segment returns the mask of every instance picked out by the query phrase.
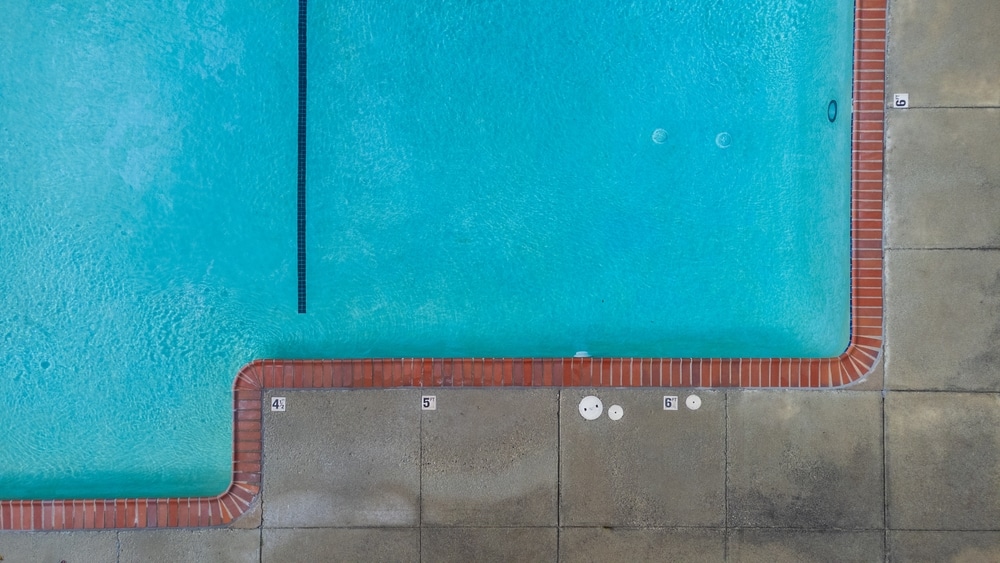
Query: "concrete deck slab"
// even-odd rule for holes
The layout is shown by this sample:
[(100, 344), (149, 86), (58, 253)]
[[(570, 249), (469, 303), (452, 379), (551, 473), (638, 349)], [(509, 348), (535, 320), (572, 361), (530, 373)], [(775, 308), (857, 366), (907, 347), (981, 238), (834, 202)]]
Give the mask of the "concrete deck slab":
[(805, 531), (769, 529), (738, 529), (730, 531), (729, 542), (729, 561), (733, 563), (755, 563), (759, 562), (778, 563), (790, 563), (863, 562), (880, 563), (884, 561), (884, 533), (880, 531), (848, 532), (840, 531)]
[(893, 0), (889, 6), (889, 34), (887, 52), (886, 92), (891, 101), (892, 93), (909, 92), (911, 107), (964, 106), (1000, 106), (1000, 74), (996, 70), (1000, 54), (1000, 43), (995, 39), (1000, 32), (1000, 4), (994, 0), (951, 0), (947, 2), (928, 2), (924, 0)]
[(558, 436), (558, 389), (513, 390), (500, 392), (494, 389), (435, 390), (437, 409), (422, 412), (421, 503), (423, 525), (495, 526), (557, 526)]
[(466, 563), (471, 562), (530, 562), (549, 563), (557, 560), (558, 544), (556, 528), (472, 528), (450, 527), (442, 528), (426, 527), (421, 530), (421, 551), (422, 561)]
[(886, 314), (888, 387), (892, 389), (917, 390), (1000, 391), (1000, 251), (968, 250), (892, 250), (887, 252), (887, 301)]
[[(725, 393), (715, 391), (593, 389), (564, 389), (560, 401), (560, 441), (561, 525), (566, 526), (720, 526), (724, 523), (725, 445)], [(587, 421), (578, 413), (581, 398), (592, 394), (603, 400), (604, 414), (597, 420)], [(678, 395), (681, 402), (678, 410), (668, 411), (663, 408), (663, 395)], [(682, 404), (689, 394), (697, 394), (702, 400), (701, 408), (693, 412)], [(624, 408), (624, 416), (618, 421), (611, 420), (606, 413), (616, 403)]]
[(286, 396), (287, 412), (265, 412), (263, 483), (265, 493), (263, 522), (265, 527), (362, 527), (418, 525), (420, 392), (415, 390), (276, 391), (269, 391), (269, 396)]
[(883, 527), (883, 469), (881, 396), (877, 392), (732, 391), (729, 398), (728, 521), (730, 526), (826, 529), (870, 529)]
[(381, 561), (389, 561), (401, 563), (419, 561), (420, 532), (418, 528), (313, 528), (309, 529), (264, 529), (261, 552), (261, 563), (293, 563)]
[(1000, 394), (973, 393), (889, 393), (886, 400), (887, 444), (887, 469), (889, 526), (893, 529), (940, 530), (996, 530), (1000, 517), (1000, 432)]
[(957, 248), (1000, 247), (1000, 162), (996, 149), (1000, 142), (1000, 109), (929, 109), (889, 112), (887, 129), (886, 192), (887, 245), (891, 248)]
[(718, 529), (677, 528), (613, 529), (601, 528), (563, 528), (560, 533), (559, 561), (567, 563), (594, 563), (617, 562), (669, 561), (673, 563), (701, 563), (725, 560), (726, 540), (724, 530)]
[(895, 563), (964, 563), (1000, 561), (1000, 532), (964, 532), (916, 531), (893, 531), (889, 533), (888, 550), (888, 561)]
[(73, 532), (18, 532), (0, 531), (0, 555), (3, 559), (3, 563), (26, 563), (72, 561), (83, 561), (97, 563), (117, 563), (117, 535), (114, 531), (100, 532), (87, 531)]
[(187, 529), (178, 529), (170, 530), (162, 529), (158, 530), (124, 531), (119, 533), (120, 550), (119, 563), (145, 563), (151, 561), (211, 561), (215, 563), (259, 563), (260, 530), (208, 529), (191, 530)]

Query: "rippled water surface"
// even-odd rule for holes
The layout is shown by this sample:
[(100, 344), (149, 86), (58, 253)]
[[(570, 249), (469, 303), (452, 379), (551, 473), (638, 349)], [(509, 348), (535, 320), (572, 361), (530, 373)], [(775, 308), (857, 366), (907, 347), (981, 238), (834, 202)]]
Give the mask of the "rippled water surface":
[[(756, 0), (743, 3), (671, 1), (561, 3), (351, 0), (310, 5), (307, 240), (308, 314), (296, 313), (296, 204), (297, 6), (286, 1), (196, 2), (149, 0), (112, 4), (11, 1), (0, 21), (0, 424), (0, 498), (192, 496), (222, 492), (231, 479), (231, 381), (241, 364), (263, 357), (566, 356), (584, 350), (595, 356), (828, 356), (842, 352), (848, 338), (852, 1)], [(831, 100), (838, 100), (839, 118), (827, 118)]]

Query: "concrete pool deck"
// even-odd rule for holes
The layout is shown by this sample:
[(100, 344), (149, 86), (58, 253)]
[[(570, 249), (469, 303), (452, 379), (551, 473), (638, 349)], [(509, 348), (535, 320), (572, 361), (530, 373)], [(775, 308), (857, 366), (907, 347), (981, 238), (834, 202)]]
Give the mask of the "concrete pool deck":
[[(1000, 308), (1000, 75), (995, 66), (1000, 57), (1000, 4), (989, 0), (956, 0), (950, 3), (891, 0), (886, 93), (909, 92), (911, 109), (886, 111), (886, 338), (884, 362), (866, 381), (839, 392), (698, 390), (704, 405), (697, 411), (662, 411), (663, 394), (689, 395), (686, 389), (544, 389), (436, 390), (438, 411), (420, 411), (420, 390), (284, 391), (288, 411), (265, 414), (263, 491), (250, 513), (229, 528), (90, 532), (0, 532), (0, 554), (5, 561), (328, 561), (337, 560), (686, 561), (1000, 561)], [(622, 420), (583, 421), (575, 408), (588, 391), (625, 410)]]

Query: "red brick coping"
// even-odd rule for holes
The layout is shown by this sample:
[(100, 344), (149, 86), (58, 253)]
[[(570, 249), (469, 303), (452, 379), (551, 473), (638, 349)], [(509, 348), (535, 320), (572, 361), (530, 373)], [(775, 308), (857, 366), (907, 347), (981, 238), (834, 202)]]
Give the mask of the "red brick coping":
[(877, 363), (882, 345), (883, 276), (882, 227), (886, 0), (856, 0), (852, 181), (852, 334), (849, 347), (840, 357), (823, 359), (678, 359), (650, 358), (474, 359), (258, 360), (242, 368), (234, 383), (234, 433), (233, 480), (226, 493), (210, 498), (12, 501), (0, 501), (0, 530), (55, 530), (216, 526), (230, 524), (250, 507), (260, 490), (262, 463), (262, 400), (265, 389), (296, 388), (487, 387), (498, 386), (729, 387), (827, 388), (847, 385), (866, 375)]

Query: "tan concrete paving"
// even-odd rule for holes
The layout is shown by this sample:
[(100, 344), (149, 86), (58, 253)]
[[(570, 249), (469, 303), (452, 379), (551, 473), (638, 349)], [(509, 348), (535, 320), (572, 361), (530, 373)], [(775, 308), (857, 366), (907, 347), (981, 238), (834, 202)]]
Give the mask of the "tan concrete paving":
[(883, 527), (883, 469), (881, 396), (877, 393), (776, 391), (732, 391), (730, 395), (728, 426), (728, 525), (738, 527), (772, 527), (826, 529), (874, 529)]
[(886, 343), (887, 384), (890, 389), (915, 390), (1000, 391), (1000, 251), (970, 250), (892, 250), (887, 253)]
[(557, 526), (558, 450), (558, 389), (517, 390), (497, 393), (495, 389), (434, 390), (437, 409), (432, 411), (422, 411), (421, 499), (422, 525), (497, 526)]
[(265, 412), (263, 482), (264, 494), (264, 527), (338, 527), (419, 526), (420, 391), (416, 390), (355, 390), (341, 391), (275, 391), (270, 393), (287, 397), (286, 412)]
[(895, 563), (970, 563), (980, 562), (989, 563), (1000, 561), (1000, 532), (994, 531), (987, 532), (894, 531), (889, 533), (888, 542), (888, 561)]
[(220, 563), (259, 563), (260, 530), (226, 529), (201, 529), (195, 530), (183, 529), (126, 531), (119, 532), (120, 551), (118, 558), (118, 563), (143, 563), (151, 561), (210, 561)]
[(558, 544), (556, 528), (499, 528), (423, 527), (421, 533), (421, 561), (448, 563), (491, 562), (552, 562), (557, 560)]
[(114, 563), (118, 562), (117, 536), (114, 531), (95, 532), (91, 531), (65, 532), (18, 532), (0, 531), (0, 553), (3, 563), (26, 563), (72, 561), (85, 561), (89, 563)]
[(380, 561), (404, 563), (420, 561), (420, 528), (312, 528), (308, 529), (263, 529), (260, 563), (310, 563), (323, 562), (330, 563), (343, 562)]
[(808, 531), (765, 529), (740, 529), (729, 532), (728, 561), (735, 563), (813, 563), (844, 562), (861, 563), (865, 562), (878, 563), (884, 561), (884, 533), (880, 531), (850, 532), (838, 531)]
[(983, 394), (898, 392), (889, 394), (886, 401), (887, 441), (887, 479), (890, 528), (900, 530), (996, 530), (1000, 521), (1000, 431), (1000, 394)]
[(701, 563), (725, 560), (726, 539), (724, 530), (707, 528), (653, 528), (631, 529), (599, 527), (571, 527), (561, 529), (559, 560), (566, 563), (644, 562), (651, 561), (668, 561), (674, 563)]
[(997, 70), (997, 62), (1000, 58), (1000, 43), (996, 40), (1000, 29), (1000, 4), (994, 0), (890, 0), (889, 5), (889, 29), (887, 51), (886, 93), (890, 100), (893, 93), (909, 92), (911, 107), (974, 106), (1000, 106), (1000, 74)]
[(885, 181), (887, 186), (885, 207), (887, 244), (889, 248), (1000, 248), (1000, 159), (996, 150), (1000, 143), (1000, 109), (935, 109), (927, 110), (893, 111), (888, 113)]
[[(723, 526), (725, 517), (725, 394), (719, 391), (595, 389), (567, 389), (562, 392), (560, 406), (560, 523), (564, 526)], [(596, 420), (586, 421), (579, 412), (580, 400), (589, 395), (597, 396), (603, 402), (604, 414)], [(663, 410), (663, 395), (677, 395), (682, 403), (677, 410)], [(696, 393), (703, 402), (698, 410), (690, 410), (683, 405), (684, 398)], [(607, 413), (613, 405), (620, 405), (625, 412), (620, 420), (611, 420)]]

